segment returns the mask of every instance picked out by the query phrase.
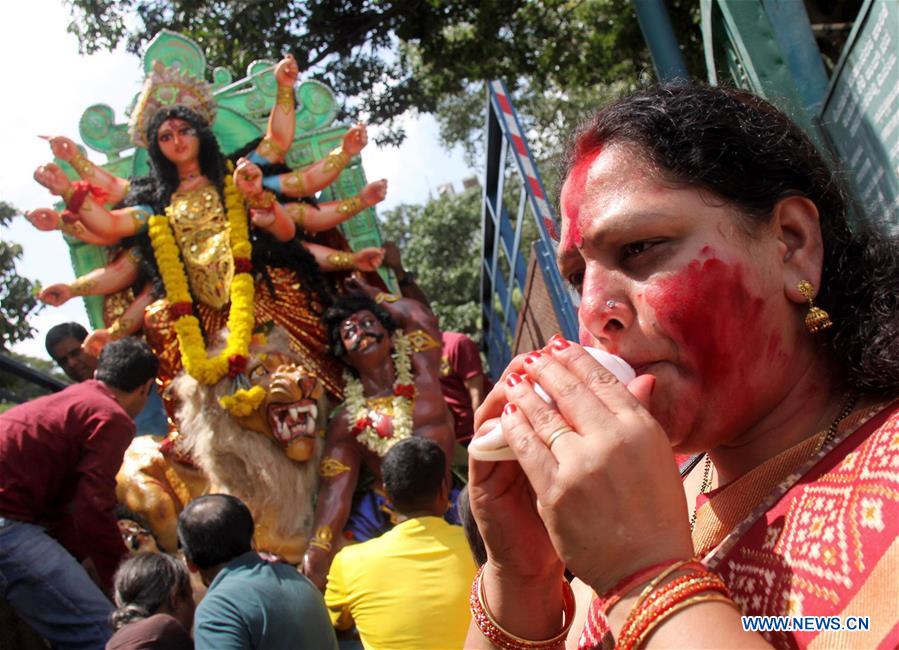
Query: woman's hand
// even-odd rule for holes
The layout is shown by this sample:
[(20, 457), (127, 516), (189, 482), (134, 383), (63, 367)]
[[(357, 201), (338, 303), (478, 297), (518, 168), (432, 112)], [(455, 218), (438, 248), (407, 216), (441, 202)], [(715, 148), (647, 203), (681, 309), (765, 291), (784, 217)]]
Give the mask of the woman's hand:
[[(640, 402), (648, 405), (655, 379), (650, 374), (636, 378), (627, 389), (577, 344), (557, 340), (544, 352), (530, 355), (524, 364), (524, 376), (541, 385), (556, 402), (556, 409), (544, 403), (523, 376), (512, 375), (502, 387), (515, 412), (503, 414), (504, 432), (536, 494), (537, 509), (558, 554), (567, 567), (600, 594), (623, 577), (652, 563), (689, 557), (693, 553), (686, 508), (676, 464), (665, 433)], [(570, 426), (571, 431), (555, 437), (553, 433)], [(547, 444), (553, 436), (552, 449)]]
[[(526, 476), (519, 463), (478, 461), (469, 456), (469, 495), (472, 511), (484, 541), (489, 561), (504, 571), (523, 578), (551, 574), (561, 576), (563, 568), (538, 512), (535, 497)], [(487, 396), (475, 416), (476, 438), (484, 435), (502, 421), (504, 428), (511, 415), (502, 413), (507, 403), (505, 385), (507, 375), (523, 371), (524, 354), (512, 360), (500, 380)]]
[(285, 86), (293, 86), (296, 82), (299, 73), (299, 69), (293, 55), (287, 53), (277, 65), (274, 72), (278, 85)]
[(34, 227), (42, 231), (51, 231), (57, 229), (59, 225), (60, 216), (58, 212), (50, 208), (38, 208), (27, 213), (25, 216)]
[(384, 255), (384, 251), (382, 248), (370, 247), (361, 249), (353, 254), (353, 262), (356, 269), (360, 271), (369, 272), (377, 271), (383, 261)]

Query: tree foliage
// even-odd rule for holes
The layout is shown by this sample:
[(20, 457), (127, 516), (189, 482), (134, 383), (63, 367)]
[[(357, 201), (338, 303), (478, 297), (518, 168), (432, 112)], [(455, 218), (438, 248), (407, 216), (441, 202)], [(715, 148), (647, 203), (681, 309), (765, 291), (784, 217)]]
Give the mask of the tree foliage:
[(475, 188), (461, 194), (437, 198), (424, 205), (402, 205), (381, 215), (383, 238), (395, 241), (402, 252), (404, 268), (415, 273), (418, 284), (429, 298), (431, 307), (439, 317), (441, 329), (465, 332), (478, 341), (480, 337), (480, 275), (481, 237), (480, 192)]
[[(122, 42), (135, 54), (163, 27), (191, 36), (205, 51), (209, 64), (241, 71), (252, 61), (292, 52), (308, 76), (320, 79), (344, 97), (343, 118), (360, 118), (387, 126), (410, 108), (425, 113), (439, 112), (447, 143), (470, 142), (483, 127), (484, 80), (505, 79), (516, 98), (547, 98), (547, 105), (530, 113), (549, 129), (569, 126), (572, 99), (592, 106), (607, 93), (609, 84), (634, 84), (642, 71), (650, 69), (650, 60), (631, 3), (623, 0), (309, 0), (305, 2), (285, 0), (68, 0), (73, 19), (68, 29), (78, 37), (82, 52), (112, 49)], [(667, 4), (692, 72), (701, 73), (701, 48), (697, 27), (697, 3), (690, 0), (671, 0)], [(404, 134), (398, 128), (387, 133), (381, 140), (399, 142)]]
[[(6, 349), (13, 344), (31, 337), (34, 329), (29, 323), (29, 316), (38, 312), (43, 306), (37, 300), (36, 295), (37, 284), (19, 275), (16, 269), (16, 263), (22, 254), (22, 248), (19, 244), (0, 240), (0, 350)], [(19, 213), (13, 206), (0, 200), (0, 228), (4, 227)]]
[[(26, 401), (50, 393), (49, 389), (34, 384), (8, 372), (0, 371), (0, 414), (18, 403), (10, 400), (11, 396), (15, 396)], [(65, 383), (70, 383), (70, 379), (65, 376), (56, 363), (51, 361), (16, 353), (6, 352), (10, 357), (23, 363), (41, 372)]]

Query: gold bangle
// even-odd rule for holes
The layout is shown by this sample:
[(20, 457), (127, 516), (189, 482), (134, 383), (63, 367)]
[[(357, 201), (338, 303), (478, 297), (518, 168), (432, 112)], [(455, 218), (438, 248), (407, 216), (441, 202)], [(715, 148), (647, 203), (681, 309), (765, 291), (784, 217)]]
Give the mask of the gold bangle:
[(338, 147), (333, 150), (327, 155), (323, 170), (329, 172), (342, 170), (348, 163), (352, 156), (344, 151), (342, 147)]
[(292, 172), (284, 174), (281, 178), (281, 182), (283, 187), (290, 190), (295, 196), (301, 196), (306, 194), (306, 184), (301, 171), (297, 170)]
[(310, 546), (329, 552), (331, 551), (333, 535), (332, 531), (329, 525), (323, 525), (316, 529), (313, 539), (309, 543)]
[(648, 625), (636, 639), (632, 647), (635, 648), (640, 648), (648, 637), (666, 620), (678, 612), (694, 605), (706, 602), (722, 602), (735, 607), (738, 611), (742, 612), (736, 602), (724, 595), (715, 592), (709, 593), (698, 594), (676, 604), (667, 610), (661, 613), (653, 620)]
[(334, 457), (327, 456), (320, 462), (319, 473), (322, 478), (331, 478), (347, 472), (351, 471), (350, 467)]
[(63, 191), (60, 195), (64, 202), (67, 206), (75, 192), (75, 189), (72, 184), (69, 184)]
[(418, 329), (405, 333), (412, 351), (417, 353), (434, 349), (439, 349), (442, 347), (441, 343), (437, 340), (429, 333), (422, 329)]
[(328, 255), (327, 258), (327, 262), (336, 269), (351, 269), (355, 268), (355, 265), (352, 254), (347, 252), (336, 252)]
[(295, 222), (298, 227), (305, 230), (305, 204), (302, 202), (292, 202), (286, 204), (283, 206), (287, 215)]
[(385, 302), (390, 303), (396, 302), (401, 299), (401, 297), (391, 293), (383, 292), (379, 292), (375, 297), (375, 304), (381, 304)]
[(81, 177), (86, 179), (94, 176), (94, 165), (85, 157), (81, 151), (76, 148), (76, 154), (70, 162), (71, 165)]
[(338, 214), (348, 217), (355, 215), (365, 207), (362, 200), (358, 195), (353, 197), (340, 201), (337, 207)]
[(95, 288), (97, 284), (96, 280), (82, 278), (78, 278), (70, 284), (69, 287), (72, 292), (72, 295), (77, 296), (91, 295), (91, 291)]
[(268, 160), (278, 160), (283, 159), (286, 154), (286, 150), (279, 145), (273, 138), (266, 136), (262, 140), (257, 147), (257, 153)]
[(288, 113), (294, 110), (295, 103), (295, 99), (292, 85), (278, 85), (276, 96), (276, 106)]
[(123, 338), (129, 335), (133, 328), (135, 323), (133, 319), (123, 317), (116, 320), (108, 330), (111, 340), (117, 340)]
[(58, 229), (70, 236), (80, 238), (86, 231), (85, 226), (79, 221), (68, 223), (61, 218), (58, 223)]
[(270, 209), (275, 202), (276, 198), (273, 192), (269, 191), (264, 191), (252, 197), (246, 197), (247, 205), (252, 208), (259, 209)]

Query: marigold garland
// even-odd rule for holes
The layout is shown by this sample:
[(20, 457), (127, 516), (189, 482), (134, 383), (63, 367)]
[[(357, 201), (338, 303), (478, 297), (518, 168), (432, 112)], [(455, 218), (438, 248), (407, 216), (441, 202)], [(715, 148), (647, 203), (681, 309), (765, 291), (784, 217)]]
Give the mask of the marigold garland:
[(254, 386), (249, 389), (241, 389), (236, 391), (231, 395), (226, 395), (219, 398), (220, 405), (228, 411), (232, 416), (239, 417), (245, 417), (256, 411), (265, 399), (266, 395), (266, 391), (260, 386)]
[[(254, 282), (251, 273), (246, 270), (246, 265), (238, 264), (230, 288), (231, 303), (227, 325), (229, 332), (225, 349), (213, 357), (208, 356), (198, 319), (190, 311), (179, 309), (173, 316), (183, 367), (192, 376), (203, 384), (213, 385), (229, 373), (230, 357), (238, 356), (247, 357), (254, 324)], [(149, 234), (169, 304), (192, 303), (187, 277), (169, 221), (172, 216), (169, 206), (165, 216), (155, 215), (149, 218)], [(225, 176), (224, 194), (231, 249), (234, 258), (249, 259), (252, 251), (243, 199), (236, 189), (230, 176)]]
[(399, 331), (394, 338), (394, 347), (393, 360), (396, 376), (393, 387), (392, 410), (393, 436), (383, 438), (372, 426), (370, 412), (377, 409), (371, 407), (370, 403), (377, 400), (366, 400), (362, 383), (354, 376), (347, 372), (344, 373), (345, 385), (345, 405), (354, 422), (352, 430), (359, 442), (372, 451), (383, 457), (392, 446), (401, 440), (410, 437), (413, 431), (413, 414), (415, 390), (411, 370), (411, 348), (408, 337)]

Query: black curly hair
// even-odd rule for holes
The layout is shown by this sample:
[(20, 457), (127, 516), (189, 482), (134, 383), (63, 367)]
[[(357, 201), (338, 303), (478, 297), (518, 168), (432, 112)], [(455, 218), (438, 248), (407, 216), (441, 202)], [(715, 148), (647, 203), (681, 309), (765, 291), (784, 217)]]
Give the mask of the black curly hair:
[(564, 179), (580, 157), (613, 142), (637, 147), (668, 183), (703, 188), (739, 209), (748, 226), (769, 221), (776, 202), (789, 195), (800, 195), (812, 200), (819, 210), (824, 252), (821, 287), (815, 302), (830, 313), (834, 326), (815, 339), (836, 359), (849, 386), (870, 394), (889, 396), (899, 392), (899, 242), (864, 223), (849, 224), (849, 201), (840, 179), (829, 167), (806, 134), (783, 113), (763, 99), (743, 90), (688, 83), (679, 83), (650, 87), (618, 100), (601, 109), (575, 133), (562, 163)]
[(432, 440), (413, 435), (396, 443), (384, 456), (381, 467), (385, 492), (392, 503), (401, 514), (406, 514), (427, 509), (432, 506), (445, 482), (446, 458), (441, 446)]
[(329, 338), (330, 350), (334, 357), (342, 360), (347, 353), (341, 337), (340, 326), (351, 315), (364, 310), (370, 311), (381, 323), (386, 330), (392, 334), (397, 328), (397, 324), (389, 313), (382, 307), (366, 296), (360, 295), (344, 295), (337, 299), (330, 308), (326, 310), (323, 319)]

